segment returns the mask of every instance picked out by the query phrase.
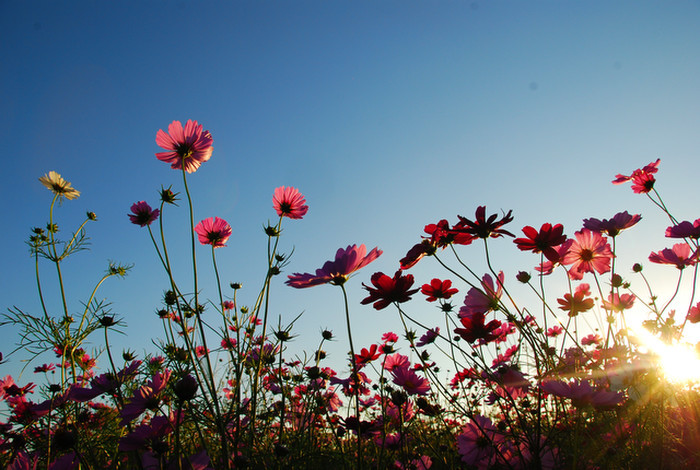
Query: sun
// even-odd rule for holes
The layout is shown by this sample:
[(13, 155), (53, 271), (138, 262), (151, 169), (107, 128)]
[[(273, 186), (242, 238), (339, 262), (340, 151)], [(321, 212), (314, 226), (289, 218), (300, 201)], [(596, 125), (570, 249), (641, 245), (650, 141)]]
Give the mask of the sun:
[(687, 343), (679, 342), (672, 344), (665, 343), (645, 329), (642, 328), (634, 331), (635, 336), (649, 353), (657, 357), (654, 361), (658, 366), (662, 374), (669, 382), (681, 384), (700, 383), (700, 356), (695, 347)]

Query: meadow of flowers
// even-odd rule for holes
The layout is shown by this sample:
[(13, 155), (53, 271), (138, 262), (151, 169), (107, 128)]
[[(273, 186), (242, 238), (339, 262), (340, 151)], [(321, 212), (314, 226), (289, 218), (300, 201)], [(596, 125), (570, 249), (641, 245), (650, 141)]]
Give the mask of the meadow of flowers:
[[(37, 314), (16, 306), (3, 313), (2, 322), (21, 331), (15, 351), (5, 343), (5, 363), (20, 354), (54, 358), (50, 363), (34, 365), (34, 381), (6, 376), (1, 379), (0, 467), (12, 469), (75, 469), (392, 468), (540, 469), (693, 468), (700, 466), (700, 401), (693, 368), (698, 353), (683, 334), (688, 324), (700, 322), (700, 302), (694, 301), (699, 256), (700, 221), (677, 221), (655, 187), (660, 160), (613, 179), (613, 184), (627, 184), (669, 218), (664, 232), (671, 245), (635, 260), (618, 260), (616, 247), (632, 235), (642, 216), (619, 211), (607, 219), (589, 218), (571, 235), (557, 222), (536, 227), (515, 225), (512, 212), (493, 214), (482, 205), (471, 215), (429, 223), (392, 274), (366, 270), (383, 252), (360, 244), (339, 248), (332, 259), (310, 272), (286, 274), (291, 259), (280, 250), (283, 223), (303, 219), (309, 209), (303, 194), (295, 187), (278, 187), (272, 193), (272, 206), (279, 219), (266, 227), (268, 268), (255, 301), (243, 307), (237, 299), (241, 285), (221, 282), (216, 255), (232, 235), (231, 225), (220, 216), (196, 221), (187, 179), (212, 157), (212, 135), (191, 119), (183, 126), (178, 120), (156, 133), (157, 158), (171, 166), (182, 180), (161, 191), (157, 208), (142, 200), (130, 207), (129, 220), (148, 234), (167, 289), (157, 311), (164, 329), (154, 341), (160, 348), (144, 357), (110, 348), (110, 337), (125, 326), (96, 295), (103, 281), (125, 275), (130, 267), (113, 262), (84, 301), (81, 312), (69, 307), (61, 264), (86, 245), (86, 225), (96, 218), (91, 212), (69, 239), (59, 239), (58, 203), (79, 198), (80, 192), (54, 170), (38, 179), (52, 194), (47, 225), (33, 229), (29, 240), (41, 309)], [(345, 332), (323, 331), (307, 363), (286, 356), (295, 325), (273, 325), (270, 312), (273, 278), (286, 275), (287, 288), (306, 288), (326, 284), (338, 286), (338, 315), (345, 316)], [(345, 285), (364, 275), (365, 305), (396, 312), (396, 332), (377, 332), (377, 344), (357, 344), (353, 340), (353, 316)], [(509, 277), (491, 262), (494, 249), (532, 252), (532, 265)], [(169, 237), (190, 238), (190, 273), (175, 272)], [(346, 367), (336, 371), (325, 363), (324, 343), (333, 339), (347, 343)], [(653, 269), (678, 278), (675, 292), (658, 294), (646, 273)], [(178, 234), (164, 233), (163, 219), (176, 210), (189, 211), (189, 222)], [(207, 268), (215, 274), (214, 298), (202, 298), (198, 270)], [(478, 272), (463, 259), (466, 250), (483, 253), (488, 272)], [(433, 263), (434, 277), (416, 282), (410, 269), (418, 263)], [(647, 312), (640, 328), (628, 318), (631, 307)], [(669, 309), (671, 301), (678, 296), (691, 298), (682, 312)], [(436, 312), (434, 323), (424, 324), (415, 313), (429, 308)], [(57, 283), (59, 298), (45, 298), (45, 285)], [(211, 260), (197, 260), (200, 245), (210, 246)], [(458, 372), (446, 378), (439, 366), (446, 364)], [(530, 292), (525, 301), (514, 292)]]

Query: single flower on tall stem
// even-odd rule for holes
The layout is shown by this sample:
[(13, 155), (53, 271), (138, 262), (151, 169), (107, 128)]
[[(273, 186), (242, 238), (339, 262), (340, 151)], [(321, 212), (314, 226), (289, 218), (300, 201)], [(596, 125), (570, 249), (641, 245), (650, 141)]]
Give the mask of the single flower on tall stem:
[(209, 160), (213, 152), (211, 132), (203, 130), (203, 126), (192, 120), (188, 120), (185, 125), (184, 130), (181, 121), (174, 121), (169, 125), (167, 133), (162, 130), (157, 131), (156, 144), (167, 151), (156, 153), (156, 157), (160, 160), (171, 164), (171, 169), (183, 169), (188, 173), (194, 173), (202, 163)]

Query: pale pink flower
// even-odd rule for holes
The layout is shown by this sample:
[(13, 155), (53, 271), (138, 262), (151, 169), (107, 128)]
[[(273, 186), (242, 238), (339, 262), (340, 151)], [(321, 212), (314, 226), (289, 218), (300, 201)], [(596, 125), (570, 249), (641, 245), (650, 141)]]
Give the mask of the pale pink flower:
[(207, 244), (211, 245), (215, 248), (226, 246), (225, 244), (232, 233), (231, 226), (223, 219), (216, 217), (212, 218), (210, 217), (199, 222), (195, 228), (195, 231), (198, 235), (199, 240), (201, 244)]
[(691, 252), (691, 247), (685, 243), (680, 243), (675, 245), (670, 249), (666, 248), (657, 253), (653, 252), (649, 255), (649, 260), (654, 263), (675, 265), (679, 269), (683, 269), (687, 266), (695, 265), (700, 255), (700, 251)]
[(304, 196), (295, 188), (282, 186), (275, 189), (273, 197), (273, 207), (280, 217), (287, 217), (293, 219), (301, 219), (307, 213), (308, 209)]
[(622, 312), (623, 310), (631, 308), (636, 298), (636, 296), (632, 294), (621, 294), (613, 293), (608, 296), (608, 300), (603, 300), (603, 308), (604, 308), (610, 311), (618, 312)]
[(171, 168), (176, 169), (183, 169), (189, 173), (196, 171), (202, 163), (208, 161), (212, 154), (212, 137), (209, 131), (203, 131), (203, 126), (196, 121), (188, 120), (184, 128), (184, 130), (180, 121), (174, 121), (168, 126), (168, 134), (162, 130), (157, 131), (156, 140), (157, 145), (168, 151), (156, 153), (156, 157), (160, 160), (171, 164)]
[(569, 269), (569, 275), (571, 279), (579, 280), (583, 278), (583, 274), (588, 272), (592, 273), (597, 272), (600, 274), (610, 271), (610, 264), (613, 254), (606, 238), (599, 233), (586, 229), (575, 233), (575, 240), (561, 260), (561, 264), (566, 265), (572, 265)]
[(309, 273), (295, 273), (289, 276), (285, 284), (297, 288), (304, 288), (329, 283), (335, 285), (340, 285), (344, 284), (352, 273), (367, 265), (378, 258), (383, 252), (376, 247), (368, 253), (364, 244), (359, 246), (353, 245), (349, 246), (345, 249), (339, 249), (336, 253), (335, 260), (327, 261), (322, 268), (316, 270), (315, 274)]

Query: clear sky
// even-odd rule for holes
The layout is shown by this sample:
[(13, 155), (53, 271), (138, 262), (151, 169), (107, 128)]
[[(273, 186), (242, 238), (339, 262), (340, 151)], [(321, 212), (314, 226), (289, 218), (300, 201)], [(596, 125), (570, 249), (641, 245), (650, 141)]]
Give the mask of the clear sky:
[[(123, 344), (141, 352), (161, 329), (155, 314), (167, 282), (145, 230), (128, 223), (129, 206), (140, 199), (155, 205), (161, 184), (182, 191), (181, 175), (156, 159), (155, 133), (174, 120), (198, 119), (214, 136), (214, 156), (189, 178), (198, 220), (215, 215), (226, 219), (234, 229), (228, 247), (216, 251), (223, 280), (244, 282), (240, 304), (253, 302), (265, 269), (265, 240), (261, 227), (277, 217), (270, 204), (275, 186), (295, 186), (305, 193), (310, 209), (303, 221), (286, 221), (281, 251), (296, 250), (287, 271), (274, 282), (272, 316), (287, 322), (303, 311), (293, 348), (314, 351), (323, 328), (330, 328), (343, 339), (327, 349), (338, 362), (346, 349), (341, 293), (330, 285), (297, 291), (282, 284), (288, 273), (314, 271), (339, 248), (356, 242), (383, 249), (385, 254), (348, 283), (357, 345), (367, 346), (387, 330), (401, 331), (396, 312), (358, 305), (373, 271), (395, 272), (400, 259), (419, 238), (424, 225), (445, 218), (455, 223), (457, 214), (471, 217), (479, 204), (493, 212), (514, 209), (512, 231), (546, 222), (563, 223), (570, 237), (586, 217), (607, 218), (624, 209), (645, 216), (627, 244), (628, 266), (671, 244), (662, 237), (666, 222), (644, 198), (609, 181), (661, 157), (658, 186), (680, 220), (700, 218), (697, 208), (700, 140), (700, 2), (598, 1), (201, 1), (0, 1), (0, 132), (6, 164), (0, 176), (5, 209), (0, 294), (3, 310), (13, 305), (38, 314), (33, 267), (25, 243), (32, 227), (46, 225), (51, 195), (36, 179), (55, 169), (83, 194), (57, 209), (57, 218), (66, 232), (90, 209), (100, 218), (88, 227), (92, 248), (71, 258), (64, 269), (75, 311), (111, 260), (136, 264), (125, 280), (111, 280), (100, 292), (128, 325)], [(517, 252), (511, 242), (501, 240), (494, 244), (497, 264), (511, 281), (520, 269), (531, 270), (538, 257)], [(182, 277), (189, 257), (185, 206), (168, 214), (170, 248), (181, 252)], [(443, 274), (430, 259), (414, 269), (418, 285)], [(437, 315), (436, 308), (419, 298), (409, 311), (428, 322)], [(202, 284), (211, 283), (208, 248), (198, 250)], [(481, 247), (468, 247), (465, 256), (483, 273)], [(15, 338), (11, 328), (0, 329), (4, 353)], [(47, 265), (43, 273), (47, 286), (55, 281)]]

